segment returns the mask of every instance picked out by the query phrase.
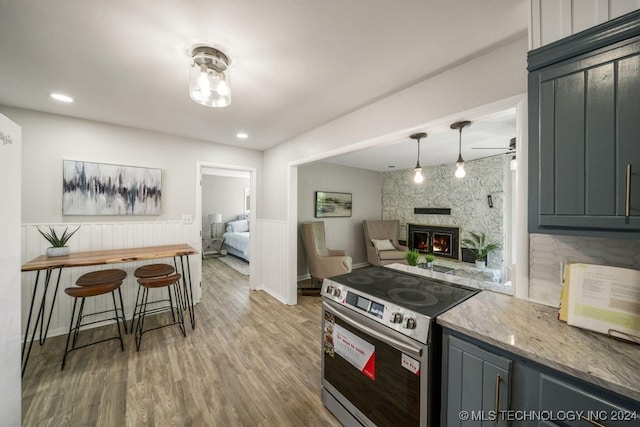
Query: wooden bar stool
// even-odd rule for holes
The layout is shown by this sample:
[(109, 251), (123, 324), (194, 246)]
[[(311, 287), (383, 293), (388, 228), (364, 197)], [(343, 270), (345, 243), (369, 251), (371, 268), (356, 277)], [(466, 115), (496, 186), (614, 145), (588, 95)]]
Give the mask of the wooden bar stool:
[[(79, 277), (76, 281), (76, 285), (81, 287), (98, 285), (100, 284), (113, 283), (118, 281), (121, 282), (127, 277), (127, 273), (123, 270), (119, 269), (108, 269), (104, 270), (100, 270), (87, 273)], [(122, 295), (120, 287), (117, 288), (120, 301), (121, 315), (125, 331), (125, 334), (128, 333)]]
[[(74, 298), (74, 302), (71, 316), (69, 332), (67, 337), (61, 369), (62, 371), (65, 366), (67, 355), (72, 351), (110, 340), (119, 339), (120, 343), (121, 351), (124, 351), (123, 339), (120, 327), (120, 318), (115, 295), (115, 291), (120, 289), (122, 281), (114, 281), (112, 282), (80, 287), (70, 287), (65, 289), (65, 293)], [(104, 322), (115, 319), (118, 330), (118, 335), (98, 341), (76, 347), (76, 343), (80, 328), (92, 324)], [(87, 314), (83, 314), (85, 299), (88, 298), (106, 294), (109, 293), (112, 295), (114, 318), (104, 319), (85, 323), (81, 322), (84, 318), (110, 312), (110, 310), (103, 311)], [(81, 300), (76, 319), (76, 309), (79, 298)], [(71, 347), (69, 346), (72, 333), (73, 337)], [(119, 309), (123, 311), (122, 305)]]
[[(138, 283), (143, 290), (138, 316), (139, 318), (135, 329), (136, 345), (136, 350), (139, 351), (143, 334), (149, 331), (178, 324), (182, 332), (184, 337), (186, 337), (186, 332), (182, 308), (183, 304), (179, 283), (181, 278), (181, 274), (173, 274), (168, 276), (147, 278), (142, 278), (138, 279)], [(149, 290), (154, 289), (162, 288), (167, 287), (169, 292), (173, 289), (176, 305), (175, 309), (171, 298), (169, 301), (169, 306), (155, 308), (151, 311), (147, 311)], [(144, 330), (144, 321), (146, 316), (151, 313), (161, 313), (159, 312), (171, 311), (174, 319), (172, 323), (170, 323)]]
[[(158, 263), (154, 264), (150, 264), (139, 267), (134, 271), (134, 277), (145, 279), (149, 278), (169, 276), (175, 272), (175, 268), (171, 264)], [(139, 301), (141, 287), (138, 287), (132, 320), (131, 321), (131, 329), (133, 332), (134, 326), (134, 320), (138, 314), (138, 310), (141, 305)], [(152, 302), (148, 304), (160, 303), (168, 301), (173, 305), (171, 293), (169, 290), (168, 295), (168, 300), (161, 300)], [(174, 323), (176, 321), (175, 314), (172, 313)], [(151, 313), (148, 309), (147, 314)]]

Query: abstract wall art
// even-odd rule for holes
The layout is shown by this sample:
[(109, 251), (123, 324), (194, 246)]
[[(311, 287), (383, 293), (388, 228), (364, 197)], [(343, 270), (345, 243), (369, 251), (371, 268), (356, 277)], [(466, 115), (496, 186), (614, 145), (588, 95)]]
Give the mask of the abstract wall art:
[(96, 163), (80, 161), (63, 160), (63, 215), (161, 215), (162, 181), (162, 171), (159, 169)]

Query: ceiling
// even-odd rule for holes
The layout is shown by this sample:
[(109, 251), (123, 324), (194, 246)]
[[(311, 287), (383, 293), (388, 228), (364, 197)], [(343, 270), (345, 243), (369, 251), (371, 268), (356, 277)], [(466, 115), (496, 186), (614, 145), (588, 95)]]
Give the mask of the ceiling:
[[(290, 139), (493, 48), (523, 36), (527, 31), (528, 0), (493, 0), (487, 3), (474, 0), (266, 0), (166, 0), (160, 1), (124, 0), (96, 1), (0, 0), (0, 104), (151, 130), (218, 143), (263, 150)], [(198, 105), (188, 97), (189, 48), (198, 43), (208, 43), (222, 49), (232, 59), (231, 74), (232, 104), (220, 109)], [(50, 92), (62, 92), (76, 98), (73, 104), (62, 104), (47, 97)], [(234, 136), (242, 130), (250, 137), (241, 141)]]
[[(468, 161), (501, 154), (509, 152), (510, 140), (516, 136), (516, 107), (471, 120), (471, 125), (464, 128), (461, 136), (459, 130), (451, 129), (449, 123), (444, 123), (424, 130), (429, 136), (420, 140), (420, 162), (421, 166), (446, 164), (450, 162), (453, 172), (458, 156), (459, 145), (463, 160)], [(406, 135), (406, 136), (369, 148), (322, 160), (330, 163), (382, 172), (397, 169), (413, 169), (416, 164), (418, 147), (417, 142)], [(464, 117), (455, 120), (466, 120), (472, 117)]]

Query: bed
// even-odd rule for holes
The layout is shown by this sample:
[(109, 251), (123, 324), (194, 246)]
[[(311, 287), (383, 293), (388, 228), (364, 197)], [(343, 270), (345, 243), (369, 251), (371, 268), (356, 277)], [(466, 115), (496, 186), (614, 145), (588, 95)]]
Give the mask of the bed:
[(240, 215), (235, 219), (227, 223), (225, 229), (226, 230), (223, 236), (227, 254), (230, 254), (245, 260), (249, 263), (250, 257), (250, 239), (249, 220), (247, 215)]

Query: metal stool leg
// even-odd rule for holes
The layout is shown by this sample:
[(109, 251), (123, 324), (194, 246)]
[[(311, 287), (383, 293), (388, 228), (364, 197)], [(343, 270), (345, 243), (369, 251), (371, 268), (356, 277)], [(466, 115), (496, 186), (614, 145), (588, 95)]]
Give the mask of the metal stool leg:
[[(112, 297), (115, 317), (116, 323), (118, 330), (118, 336), (120, 341), (121, 347), (121, 351), (124, 351), (124, 347), (122, 335), (120, 327), (120, 318), (116, 301), (115, 293), (111, 291)], [(126, 320), (124, 320), (123, 323), (125, 326), (125, 331), (126, 329)], [(120, 290), (119, 287), (118, 290)]]
[[(66, 361), (66, 358), (70, 350), (69, 349), (69, 343), (71, 335), (73, 328), (74, 319), (76, 314), (76, 311), (77, 299), (74, 299), (73, 309), (72, 310), (72, 314), (70, 322), (70, 326), (66, 341), (65, 350), (61, 367), (61, 370), (64, 370), (65, 365)], [(75, 341), (75, 337), (74, 335), (74, 339)]]

